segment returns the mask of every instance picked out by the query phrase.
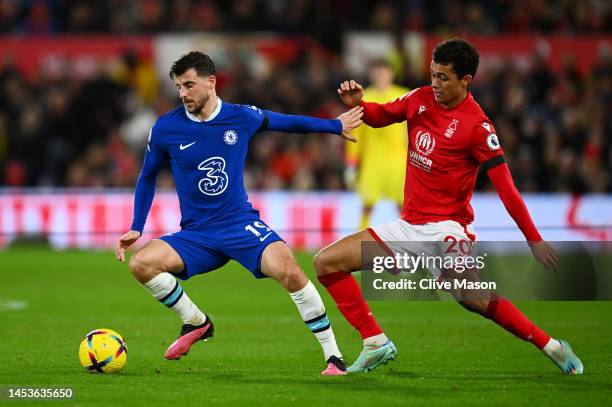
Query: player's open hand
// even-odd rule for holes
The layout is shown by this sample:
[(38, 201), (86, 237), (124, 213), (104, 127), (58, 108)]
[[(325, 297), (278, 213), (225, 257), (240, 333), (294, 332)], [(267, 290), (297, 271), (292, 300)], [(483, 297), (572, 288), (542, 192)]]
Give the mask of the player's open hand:
[(353, 142), (357, 142), (357, 139), (352, 135), (350, 133), (353, 129), (359, 126), (363, 123), (362, 117), (363, 115), (363, 109), (361, 106), (357, 106), (342, 114), (338, 118), (342, 124), (342, 132), (340, 136), (345, 139)]
[(345, 81), (341, 83), (339, 88), (337, 91), (343, 103), (348, 107), (355, 107), (359, 105), (363, 97), (363, 87), (358, 83), (353, 80)]
[(541, 241), (539, 242), (530, 242), (529, 245), (533, 254), (536, 260), (542, 264), (547, 269), (551, 271), (555, 271), (557, 266), (558, 261), (558, 257), (554, 249), (550, 244), (545, 241)]
[(131, 230), (124, 234), (117, 243), (115, 248), (115, 252), (117, 260), (121, 262), (125, 262), (125, 250), (135, 242), (141, 235), (141, 233), (137, 231)]

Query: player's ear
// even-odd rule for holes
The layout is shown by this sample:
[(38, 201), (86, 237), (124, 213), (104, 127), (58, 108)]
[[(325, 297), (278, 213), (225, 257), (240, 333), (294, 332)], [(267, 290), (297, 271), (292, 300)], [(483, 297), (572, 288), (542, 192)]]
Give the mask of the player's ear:
[(469, 86), (471, 83), (473, 79), (473, 76), (471, 75), (465, 75), (462, 80), (466, 86)]
[(214, 75), (209, 75), (207, 79), (207, 83), (210, 90), (214, 89), (216, 85), (216, 76)]

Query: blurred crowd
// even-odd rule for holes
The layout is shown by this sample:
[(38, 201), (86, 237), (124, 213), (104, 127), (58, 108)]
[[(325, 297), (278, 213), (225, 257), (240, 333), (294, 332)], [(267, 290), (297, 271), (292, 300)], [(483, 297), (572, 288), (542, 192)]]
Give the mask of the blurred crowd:
[(269, 30), (311, 36), (336, 52), (340, 51), (343, 31), (357, 29), (392, 30), (423, 30), (439, 34), (487, 34), (503, 32), (518, 33), (588, 33), (610, 31), (612, 24), (612, 3), (608, 0), (491, 0), (487, 1), (427, 0), (136, 0), (132, 1), (116, 0), (0, 0), (0, 33), (33, 34), (110, 32), (121, 33), (150, 33), (162, 31), (222, 30), (227, 31)]
[[(179, 105), (180, 101), (173, 86), (163, 86), (170, 82), (165, 72), (155, 72), (151, 62), (137, 57), (136, 53), (126, 52), (121, 59), (110, 62), (92, 77), (75, 76), (69, 64), (54, 67), (51, 76), (46, 69), (32, 81), (28, 79), (7, 60), (0, 67), (0, 184), (6, 186), (133, 187), (139, 172), (149, 131), (157, 117)], [(254, 77), (243, 63), (237, 60), (230, 69), (218, 72), (217, 92), (222, 99), (232, 103), (254, 105), (279, 112), (335, 118), (345, 110), (335, 94), (336, 85), (347, 76), (339, 60), (317, 50), (303, 52), (292, 63), (276, 68), (272, 74)], [(255, 138), (250, 148), (245, 177), (248, 187), (263, 189), (338, 190), (343, 188), (342, 173), (344, 140), (329, 134), (318, 134), (306, 136), (265, 132)], [(160, 187), (172, 187), (172, 180), (167, 165), (158, 178)]]
[[(604, 51), (588, 75), (581, 75), (573, 58), (566, 58), (562, 71), (555, 73), (549, 68), (541, 55), (534, 54), (529, 69), (523, 73), (510, 63), (488, 70), (483, 69), (478, 72), (472, 91), (475, 97), (495, 125), (517, 186), (523, 191), (570, 191), (575, 193), (612, 191), (612, 55)], [(487, 186), (482, 173), (478, 184), (480, 188)]]
[[(0, 186), (133, 187), (140, 168), (148, 132), (156, 117), (180, 104), (176, 94), (164, 91), (167, 72), (157, 72), (150, 61), (128, 50), (122, 57), (104, 66), (95, 76), (74, 78), (69, 69), (47, 67), (34, 81), (28, 79), (6, 59), (0, 62)], [(472, 2), (457, 7), (462, 2), (413, 0), (400, 2), (302, 1), (254, 1), (145, 0), (128, 2), (110, 0), (95, 2), (51, 0), (14, 1), (0, 0), (0, 31), (24, 34), (101, 32), (105, 31), (143, 33), (161, 30), (217, 29), (222, 30), (254, 30), (265, 28), (319, 37), (327, 34), (313, 30), (377, 29), (391, 31), (398, 26), (461, 34), (466, 27), (481, 33), (504, 31), (589, 32), (610, 28), (611, 2), (599, 1), (508, 1)], [(592, 71), (582, 74), (570, 57), (560, 72), (553, 72), (540, 55), (534, 55), (527, 70), (506, 62), (480, 69), (471, 90), (496, 127), (519, 189), (526, 191), (612, 192), (612, 53), (603, 49)], [(344, 110), (335, 92), (339, 81), (354, 76), (342, 62), (335, 39), (322, 41), (332, 53), (306, 49), (292, 62), (256, 76), (242, 63), (233, 63), (230, 70), (220, 72), (218, 91), (222, 99), (287, 113), (336, 118)], [(305, 136), (266, 132), (252, 139), (245, 175), (247, 187), (255, 189), (344, 190), (344, 141), (337, 137), (321, 134)], [(398, 76), (398, 83), (413, 88), (427, 83), (428, 77)], [(158, 178), (159, 186), (172, 187), (172, 180), (167, 167)], [(490, 185), (482, 175), (476, 187), (486, 190)], [(453, 25), (466, 20), (475, 24)], [(368, 79), (356, 77), (366, 85)]]

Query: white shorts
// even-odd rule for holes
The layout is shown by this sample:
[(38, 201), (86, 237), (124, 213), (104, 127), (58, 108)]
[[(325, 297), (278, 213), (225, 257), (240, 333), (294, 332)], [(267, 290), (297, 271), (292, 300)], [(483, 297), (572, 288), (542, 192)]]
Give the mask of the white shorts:
[[(429, 257), (474, 255), (474, 244), (476, 240), (476, 236), (471, 225), (462, 225), (455, 221), (449, 220), (416, 225), (411, 224), (400, 218), (392, 222), (367, 228), (373, 237), (385, 247), (389, 255), (393, 255), (406, 253), (411, 256), (429, 256)], [(441, 277), (442, 269), (433, 265), (436, 261), (432, 261), (427, 269), (437, 280)]]

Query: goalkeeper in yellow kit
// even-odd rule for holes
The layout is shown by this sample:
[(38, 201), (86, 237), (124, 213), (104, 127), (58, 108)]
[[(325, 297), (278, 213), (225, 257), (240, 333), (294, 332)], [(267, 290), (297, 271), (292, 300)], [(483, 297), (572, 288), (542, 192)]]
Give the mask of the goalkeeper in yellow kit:
[[(386, 199), (396, 203), (400, 210), (403, 203), (405, 170), (408, 142), (406, 124), (402, 123), (375, 129), (364, 124), (351, 132), (357, 139), (358, 143), (347, 143), (346, 157), (347, 165), (345, 172), (345, 180), (349, 188), (356, 187), (357, 191), (361, 198), (363, 206), (360, 224), (360, 230), (365, 229), (369, 224), (372, 209), (379, 200)], [(383, 103), (392, 101), (406, 94), (410, 90), (393, 84), (394, 75), (387, 61), (380, 59), (372, 62), (369, 69), (370, 86), (364, 90), (364, 99), (370, 102)]]

